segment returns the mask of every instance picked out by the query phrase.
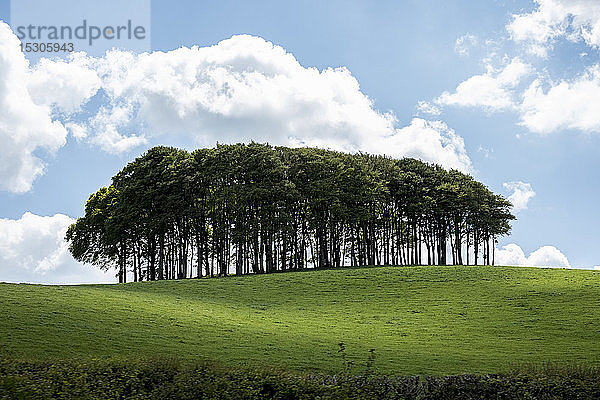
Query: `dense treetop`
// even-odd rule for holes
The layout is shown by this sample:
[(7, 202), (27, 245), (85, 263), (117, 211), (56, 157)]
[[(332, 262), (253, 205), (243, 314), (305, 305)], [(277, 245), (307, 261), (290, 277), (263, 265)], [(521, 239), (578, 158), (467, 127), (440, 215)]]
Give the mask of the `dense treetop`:
[(91, 195), (85, 207), (85, 214), (69, 228), (66, 236), (75, 259), (104, 269), (117, 268), (120, 283), (124, 282), (129, 271), (136, 280), (175, 279), (229, 274), (267, 273), (282, 270), (367, 265), (449, 264), (494, 263), (495, 238), (509, 232), (512, 218), (509, 202), (466, 174), (409, 158), (399, 159), (363, 154), (350, 154), (314, 148), (290, 148), (251, 143), (219, 146), (190, 152), (168, 147), (155, 147), (130, 163), (112, 178), (112, 184)]

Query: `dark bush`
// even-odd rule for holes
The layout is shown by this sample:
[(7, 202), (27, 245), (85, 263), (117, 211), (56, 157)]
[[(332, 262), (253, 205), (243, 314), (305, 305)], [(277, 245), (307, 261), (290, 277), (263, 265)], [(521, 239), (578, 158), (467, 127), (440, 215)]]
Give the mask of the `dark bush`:
[(600, 368), (544, 366), (522, 366), (507, 374), (467, 375), (437, 377), (431, 376), (398, 377), (308, 374), (296, 374), (280, 371), (265, 371), (247, 368), (232, 369), (206, 364), (195, 365), (174, 360), (119, 361), (101, 360), (85, 362), (64, 361), (50, 362), (0, 360), (0, 399), (408, 399), (600, 399)]

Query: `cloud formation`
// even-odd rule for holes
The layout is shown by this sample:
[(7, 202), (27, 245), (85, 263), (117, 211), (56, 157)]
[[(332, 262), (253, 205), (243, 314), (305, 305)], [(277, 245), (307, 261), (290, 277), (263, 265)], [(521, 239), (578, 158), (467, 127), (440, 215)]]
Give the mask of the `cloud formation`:
[(82, 51), (72, 55), (68, 61), (58, 59), (54, 60), (43, 58), (30, 69), (27, 84), (28, 91), (37, 104), (52, 107), (61, 112), (71, 114), (81, 110), (81, 106), (88, 102), (91, 97), (95, 95), (101, 86), (101, 81), (97, 73), (92, 69), (91, 60)]
[[(441, 106), (477, 107), (489, 112), (509, 110), (515, 111), (519, 116), (520, 124), (532, 132), (544, 135), (563, 130), (575, 130), (587, 133), (600, 133), (600, 115), (597, 111), (600, 105), (600, 64), (591, 65), (582, 73), (572, 78), (553, 79), (545, 69), (538, 73), (531, 64), (526, 64), (516, 57), (507, 65), (498, 69), (493, 67), (489, 60), (498, 55), (494, 52), (484, 61), (487, 65), (487, 73), (478, 75), (474, 75), (459, 84), (454, 92), (444, 92), (433, 102)], [(546, 58), (559, 39), (575, 43), (582, 43), (596, 51), (600, 48), (600, 3), (596, 0), (535, 0), (536, 6), (533, 11), (513, 15), (506, 29), (513, 41), (524, 45), (529, 53)], [(462, 46), (471, 42), (469, 34), (458, 38), (456, 44), (458, 53), (463, 55)], [(580, 57), (586, 56), (588, 52), (580, 52)]]
[(534, 0), (538, 7), (529, 13), (515, 14), (506, 28), (514, 41), (525, 43), (529, 52), (539, 56), (545, 57), (555, 41), (559, 38), (564, 38), (573, 42), (583, 41), (588, 45), (595, 48), (600, 47), (600, 3), (596, 0)]
[(519, 211), (527, 209), (528, 203), (536, 194), (531, 185), (531, 184), (520, 181), (514, 182), (507, 182), (503, 184), (504, 188), (510, 192), (508, 199), (513, 205), (513, 211)]
[(83, 265), (74, 260), (68, 250), (68, 245), (64, 239), (65, 231), (75, 220), (63, 214), (57, 214), (53, 216), (40, 216), (27, 212), (19, 219), (0, 219), (0, 276), (3, 281), (14, 282), (43, 283), (51, 284), (56, 283), (66, 284), (75, 283), (115, 282), (114, 272), (104, 273), (97, 268)]
[(536, 79), (524, 93), (521, 108), (521, 124), (533, 132), (541, 134), (548, 134), (559, 130), (568, 129), (579, 130), (585, 132), (600, 132), (600, 82), (600, 66), (596, 65), (587, 69), (585, 73), (571, 81), (563, 80), (555, 84), (551, 84), (547, 90), (543, 89), (541, 81)]
[(419, 113), (428, 114), (430, 115), (437, 116), (441, 114), (441, 112), (440, 108), (436, 105), (430, 102), (424, 101), (419, 101), (417, 105), (417, 110)]
[[(371, 99), (362, 92), (358, 82), (345, 67), (321, 69), (303, 67), (291, 53), (259, 37), (238, 35), (209, 47), (182, 48), (172, 51), (137, 55), (116, 51), (94, 61), (95, 67), (102, 79), (102, 88), (110, 100), (110, 104), (92, 119), (90, 125), (95, 134), (93, 140), (107, 150), (121, 151), (138, 144), (147, 137), (165, 134), (184, 134), (205, 145), (219, 141), (224, 142), (257, 140), (275, 144), (317, 146), (352, 152), (361, 151), (384, 153), (394, 156), (411, 156), (463, 170), (470, 170), (470, 161), (453, 132), (443, 125), (415, 120), (407, 127), (397, 128), (395, 116), (391, 112), (383, 113), (376, 110)], [(132, 136), (127, 133), (132, 129), (136, 132)]]
[(479, 108), (491, 113), (508, 110), (516, 112), (519, 116), (519, 124), (534, 133), (545, 135), (564, 130), (575, 130), (587, 133), (600, 133), (600, 115), (597, 111), (600, 106), (600, 64), (590, 66), (582, 74), (571, 79), (552, 80), (550, 77), (539, 74), (534, 75), (534, 69), (530, 64), (526, 64), (518, 58), (513, 58), (510, 62), (498, 70), (488, 64), (486, 73), (472, 76), (459, 84), (453, 93), (445, 91), (432, 102), (418, 102), (418, 111), (426, 112), (430, 109), (436, 111), (436, 115), (440, 114), (438, 106), (453, 106)]
[[(2, 24), (2, 43), (13, 50), (5, 58), (11, 62), (20, 61), (17, 70), (23, 95), (29, 102), (28, 109), (39, 110), (46, 124), (37, 122), (35, 126), (55, 128), (56, 133), (43, 137), (57, 137), (49, 145), (39, 139), (24, 150), (28, 155), (37, 147), (45, 146), (54, 149), (64, 144), (67, 131), (80, 140), (86, 140), (107, 152), (121, 153), (146, 143), (151, 139), (168, 135), (190, 138), (200, 145), (253, 140), (280, 145), (317, 146), (352, 152), (360, 151), (384, 153), (395, 157), (410, 156), (466, 171), (472, 168), (461, 138), (443, 123), (415, 119), (408, 126), (399, 127), (393, 113), (376, 111), (372, 100), (360, 90), (359, 83), (345, 67), (320, 69), (302, 66), (290, 52), (259, 37), (244, 35), (235, 36), (210, 47), (182, 47), (172, 51), (137, 54), (114, 50), (99, 58), (89, 57), (82, 53), (73, 54), (68, 60), (42, 60), (31, 69), (18, 50), (18, 42), (6, 24)], [(31, 186), (31, 181), (43, 171), (39, 161), (25, 183), (18, 187), (12, 185), (4, 190), (27, 191)], [(19, 122), (6, 121), (6, 126), (13, 126)], [(9, 132), (5, 136), (16, 136)]]
[(527, 258), (521, 248), (521, 247), (513, 243), (502, 247), (501, 249), (496, 249), (495, 254), (495, 265), (516, 266), (549, 267), (571, 267), (567, 258), (560, 250), (553, 246), (544, 246), (531, 253)]
[(19, 47), (19, 41), (6, 24), (0, 21), (0, 111), (0, 142), (2, 146), (0, 153), (0, 191), (23, 192), (29, 191), (35, 178), (44, 173), (45, 163), (35, 154), (40, 151), (52, 154), (66, 143), (67, 130), (61, 123), (53, 119), (50, 107), (46, 105), (35, 102), (28, 88), (29, 77), (29, 64)]
[(486, 109), (488, 111), (499, 111), (514, 108), (515, 104), (513, 90), (520, 83), (522, 78), (531, 72), (531, 66), (522, 62), (519, 58), (514, 58), (499, 71), (490, 65), (487, 66), (487, 72), (484, 74), (472, 76), (458, 85), (454, 93), (444, 92), (435, 100), (435, 103), (444, 106), (479, 107)]
[[(582, 74), (571, 79), (535, 79), (523, 94), (519, 107), (520, 123), (531, 131), (543, 135), (562, 130), (577, 130), (583, 132), (600, 132), (600, 117), (597, 111), (600, 104), (600, 65), (596, 64), (587, 68)], [(596, 0), (535, 0), (537, 6), (532, 12), (513, 15), (506, 29), (514, 41), (525, 44), (530, 53), (545, 57), (559, 39), (582, 43), (594, 50), (600, 49), (600, 3)], [(579, 57), (586, 56), (588, 52), (582, 52)]]

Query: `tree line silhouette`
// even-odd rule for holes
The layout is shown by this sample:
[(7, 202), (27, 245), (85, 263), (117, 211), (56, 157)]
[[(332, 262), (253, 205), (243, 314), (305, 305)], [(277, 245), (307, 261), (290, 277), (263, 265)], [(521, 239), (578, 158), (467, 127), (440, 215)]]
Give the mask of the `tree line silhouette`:
[(169, 147), (154, 147), (126, 166), (112, 178), (112, 184), (91, 195), (85, 206), (85, 214), (69, 227), (66, 237), (75, 260), (95, 265), (105, 270), (116, 268), (119, 282), (125, 282), (129, 271), (135, 281), (190, 278), (216, 275), (260, 273), (298, 269), (369, 265), (462, 264), (494, 264), (495, 238), (509, 233), (512, 216), (509, 202), (466, 174), (409, 158), (398, 159), (361, 153), (349, 154), (315, 148), (273, 147), (267, 144), (249, 143), (203, 148), (191, 152)]

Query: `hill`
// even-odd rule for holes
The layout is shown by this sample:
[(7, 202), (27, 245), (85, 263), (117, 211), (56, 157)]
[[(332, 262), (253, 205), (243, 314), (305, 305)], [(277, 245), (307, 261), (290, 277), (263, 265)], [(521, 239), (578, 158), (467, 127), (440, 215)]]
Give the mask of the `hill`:
[(56, 286), (0, 284), (0, 356), (22, 359), (56, 359), (125, 358), (171, 356), (194, 360), (209, 360), (229, 365), (270, 366), (291, 370), (331, 372), (339, 371), (343, 365), (338, 343), (344, 342), (347, 358), (363, 366), (371, 348), (375, 349), (375, 368), (386, 374), (455, 374), (469, 372), (503, 372), (517, 363), (534, 362), (578, 363), (599, 366), (600, 359), (600, 272), (533, 268), (444, 266), (440, 267), (386, 267), (321, 270), (211, 279), (147, 282), (113, 285)]

